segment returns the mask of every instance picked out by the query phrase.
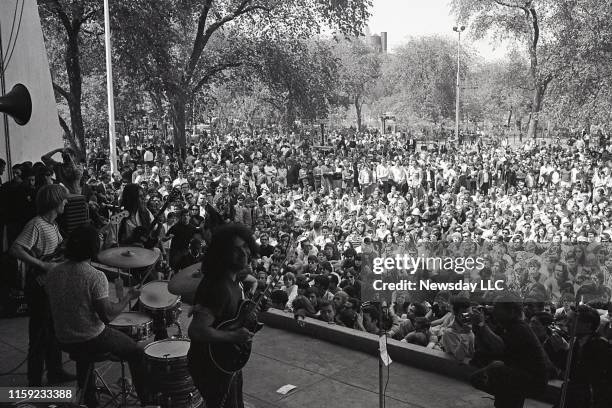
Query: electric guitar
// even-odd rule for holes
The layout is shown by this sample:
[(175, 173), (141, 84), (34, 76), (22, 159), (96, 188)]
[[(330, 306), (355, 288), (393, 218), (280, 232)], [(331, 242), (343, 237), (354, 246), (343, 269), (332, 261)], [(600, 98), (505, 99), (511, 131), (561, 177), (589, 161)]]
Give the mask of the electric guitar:
[(119, 226), (123, 220), (129, 216), (129, 212), (125, 210), (111, 216), (109, 220), (108, 224), (102, 227), (99, 232), (100, 238), (103, 244), (101, 248), (109, 248), (118, 244), (118, 230)]
[[(242, 328), (246, 328), (253, 333), (257, 333), (264, 325), (257, 320), (257, 315), (260, 310), (261, 302), (268, 296), (282, 275), (280, 272), (274, 275), (264, 291), (258, 294), (252, 299), (243, 299), (240, 303), (235, 317), (219, 324), (216, 326), (216, 330), (233, 331)], [(244, 367), (250, 358), (252, 343), (248, 342), (245, 343), (211, 343), (209, 346), (209, 354), (216, 367), (221, 371), (227, 374), (232, 374), (238, 371)], [(287, 256), (283, 264), (287, 261), (293, 242), (293, 236), (286, 245)]]

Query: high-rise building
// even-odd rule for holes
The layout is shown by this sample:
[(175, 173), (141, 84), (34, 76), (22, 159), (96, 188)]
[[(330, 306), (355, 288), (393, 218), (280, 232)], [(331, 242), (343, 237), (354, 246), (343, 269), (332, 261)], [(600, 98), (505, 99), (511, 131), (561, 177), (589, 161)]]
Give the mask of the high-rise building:
[(379, 53), (387, 53), (387, 32), (381, 32), (380, 36), (379, 34), (366, 35), (367, 41), (370, 46)]
[(381, 48), (383, 53), (387, 53), (387, 32), (381, 32)]
[(381, 36), (377, 34), (375, 34), (368, 37), (368, 41), (371, 47), (380, 53), (382, 50), (382, 45)]

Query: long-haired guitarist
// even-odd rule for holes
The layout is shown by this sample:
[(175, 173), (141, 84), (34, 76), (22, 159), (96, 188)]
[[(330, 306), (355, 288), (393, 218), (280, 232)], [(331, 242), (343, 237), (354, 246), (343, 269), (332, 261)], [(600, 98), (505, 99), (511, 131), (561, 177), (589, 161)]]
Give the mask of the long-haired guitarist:
[(189, 368), (195, 384), (204, 398), (206, 407), (243, 408), (242, 383), (241, 370), (231, 374), (224, 373), (217, 368), (210, 355), (209, 345), (213, 343), (243, 343), (251, 341), (253, 333), (245, 328), (229, 331), (215, 329), (220, 323), (233, 319), (237, 313), (244, 294), (241, 282), (241, 275), (248, 269), (251, 256), (257, 252), (257, 246), (251, 232), (247, 227), (236, 224), (228, 224), (218, 228), (213, 234), (211, 242), (202, 264), (204, 276), (196, 292), (194, 317), (189, 328), (189, 336), (191, 340), (191, 347), (189, 353)]
[(118, 240), (120, 244), (124, 244), (129, 243), (134, 240), (134, 232), (137, 227), (143, 227), (148, 232), (153, 221), (153, 217), (146, 206), (146, 195), (142, 188), (137, 184), (128, 184), (124, 187), (121, 199), (121, 206), (129, 212), (129, 216), (123, 220), (119, 227)]

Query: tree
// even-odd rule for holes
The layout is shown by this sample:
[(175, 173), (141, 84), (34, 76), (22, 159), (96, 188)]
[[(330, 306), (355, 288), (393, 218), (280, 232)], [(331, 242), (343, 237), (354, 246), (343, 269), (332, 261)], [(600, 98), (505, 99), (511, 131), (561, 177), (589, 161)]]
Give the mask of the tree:
[(335, 54), (340, 61), (340, 69), (339, 94), (344, 97), (344, 106), (353, 105), (356, 113), (356, 121), (358, 132), (362, 127), (362, 109), (369, 92), (381, 75), (381, 69), (382, 59), (380, 54), (358, 37), (344, 40), (339, 40), (334, 49)]
[[(398, 119), (408, 122), (422, 121), (439, 123), (446, 118), (450, 118), (454, 115), (456, 88), (456, 44), (449, 39), (436, 36), (411, 39), (397, 50), (382, 67), (382, 75), (379, 86), (380, 98), (377, 102), (380, 112), (390, 111), (395, 114)], [(467, 53), (462, 59), (461, 71), (465, 74), (465, 68), (468, 57)]]
[(261, 42), (256, 52), (258, 62), (252, 65), (253, 71), (261, 83), (265, 86), (260, 98), (274, 107), (280, 114), (287, 129), (293, 128), (296, 119), (311, 120), (327, 117), (328, 108), (328, 99), (332, 97), (336, 89), (335, 85), (338, 81), (338, 62), (327, 43), (321, 41), (293, 40), (289, 39), (270, 42)]
[[(605, 88), (603, 82), (607, 69), (602, 69), (610, 59), (612, 48), (610, 14), (610, 4), (596, 0), (576, 0), (566, 1), (544, 0), (454, 0), (453, 5), (455, 12), (460, 19), (470, 20), (470, 31), (475, 38), (483, 38), (488, 32), (500, 37), (517, 39), (526, 46), (529, 63), (530, 84), (532, 93), (528, 137), (535, 137), (540, 112), (544, 109), (544, 98), (551, 85), (556, 88), (553, 104), (558, 105), (557, 101), (576, 96), (597, 100), (601, 90)], [(583, 105), (574, 102), (573, 107), (580, 110)]]
[[(554, 12), (554, 0), (537, 1), (531, 0), (453, 0), (453, 7), (459, 18), (463, 20), (471, 20), (471, 32), (474, 37), (480, 39), (492, 31), (497, 37), (517, 39), (527, 46), (530, 64), (529, 69), (532, 92), (528, 137), (535, 137), (540, 113), (542, 108), (545, 94), (548, 86), (555, 76), (557, 68), (553, 60), (556, 33), (552, 26), (546, 24), (550, 13)], [(547, 36), (542, 35), (543, 28)]]
[(575, 0), (577, 1), (560, 2), (556, 22), (563, 35), (559, 37), (559, 60), (563, 62), (565, 68), (559, 72), (558, 79), (552, 85), (550, 91), (551, 96), (547, 112), (560, 125), (566, 127), (578, 126), (588, 128), (591, 123), (608, 123), (612, 117), (610, 110), (610, 102), (612, 98), (612, 72), (609, 68), (609, 62), (612, 58), (612, 11), (608, 3), (597, 0)]
[(63, 117), (59, 115), (59, 122), (71, 146), (82, 159), (85, 155), (85, 130), (82, 113), (83, 81), (83, 55), (87, 54), (85, 59), (88, 63), (84, 70), (89, 71), (94, 71), (101, 65), (92, 50), (95, 46), (96, 40), (95, 36), (87, 35), (85, 27), (95, 19), (100, 17), (102, 9), (100, 2), (91, 0), (39, 0), (38, 4), (53, 76), (53, 86), (57, 95), (64, 99), (67, 105), (70, 119), (70, 127)]
[(470, 71), (466, 89), (462, 96), (464, 103), (463, 112), (473, 120), (487, 122), (491, 125), (501, 125), (511, 128), (515, 124), (521, 124), (524, 116), (528, 117), (531, 109), (531, 88), (529, 84), (529, 62), (516, 50), (511, 50), (503, 60), (497, 61), (475, 61), (470, 64)]
[(320, 32), (323, 27), (330, 27), (344, 33), (357, 34), (361, 32), (369, 16), (370, 0), (286, 0), (178, 0), (136, 0), (120, 2), (113, 7), (114, 24), (117, 40), (115, 44), (124, 61), (134, 67), (133, 71), (147, 82), (147, 88), (169, 102), (174, 129), (175, 145), (185, 147), (185, 115), (189, 102), (208, 84), (228, 69), (235, 68), (248, 61), (251, 56), (253, 41), (280, 38), (306, 38)]

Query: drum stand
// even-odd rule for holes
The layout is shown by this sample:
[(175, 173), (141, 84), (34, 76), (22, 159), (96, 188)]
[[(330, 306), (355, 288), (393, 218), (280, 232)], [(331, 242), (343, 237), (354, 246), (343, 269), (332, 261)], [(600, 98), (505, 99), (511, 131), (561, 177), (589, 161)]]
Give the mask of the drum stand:
[[(118, 407), (128, 407), (127, 399), (130, 397), (136, 399), (140, 405), (138, 397), (134, 391), (133, 386), (130, 381), (125, 374), (125, 361), (121, 360), (120, 362), (121, 366), (121, 376), (118, 381), (117, 381), (120, 387), (120, 391), (116, 394), (111, 394), (113, 398), (102, 407), (102, 408), (106, 407), (113, 403)], [(108, 390), (108, 387), (102, 378), (98, 375), (104, 385)], [(121, 397), (121, 402), (117, 401)]]

